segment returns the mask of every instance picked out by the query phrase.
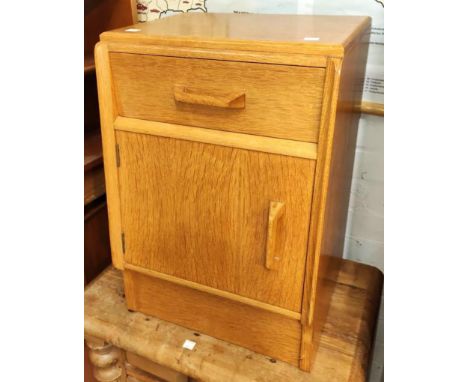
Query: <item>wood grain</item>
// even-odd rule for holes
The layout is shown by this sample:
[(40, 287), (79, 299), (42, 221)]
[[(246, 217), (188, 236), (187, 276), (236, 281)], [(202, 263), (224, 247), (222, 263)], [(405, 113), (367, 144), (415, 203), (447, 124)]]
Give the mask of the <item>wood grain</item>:
[(215, 130), (164, 123), (134, 119), (133, 118), (117, 117), (114, 124), (116, 130), (153, 135), (184, 140), (238, 148), (276, 154), (309, 159), (316, 159), (317, 144), (313, 143), (266, 137), (256, 136), (219, 130)]
[(277, 240), (278, 236), (279, 222), (282, 217), (284, 213), (284, 203), (275, 201), (271, 201), (270, 204), (268, 222), (268, 228), (267, 241), (266, 252), (265, 267), (270, 270), (276, 270), (280, 267), (281, 263), (281, 254), (277, 250)]
[(126, 382), (167, 382), (149, 373), (133, 367), (129, 364), (126, 364), (127, 380)]
[(174, 88), (174, 98), (176, 102), (185, 103), (194, 105), (209, 106), (231, 109), (245, 109), (245, 94), (243, 91), (239, 92), (208, 92), (204, 89), (199, 89), (185, 86), (175, 85)]
[[(132, 375), (141, 379), (141, 372), (137, 374), (141, 370), (151, 374), (152, 375), (157, 377), (166, 382), (188, 382), (188, 377), (178, 372), (163, 366), (151, 362), (146, 359), (135, 354), (130, 352), (126, 352), (126, 359), (130, 367), (126, 367), (127, 374)], [(139, 369), (138, 372), (135, 368)]]
[[(181, 47), (242, 50), (247, 51), (293, 53), (319, 55), (327, 55), (342, 57), (347, 49), (351, 46), (356, 36), (360, 35), (370, 23), (370, 18), (365, 16), (339, 16), (248, 14), (184, 13), (171, 20), (166, 18), (152, 22), (134, 25), (141, 31), (134, 33), (125, 32), (125, 28), (107, 32), (101, 35), (101, 41), (111, 41), (125, 43), (136, 43), (144, 45), (167, 45), (175, 47)], [(306, 41), (306, 37), (318, 38), (318, 41)]]
[[(303, 313), (307, 312), (307, 325), (313, 324), (313, 342), (318, 343), (326, 318), (329, 313), (330, 303), (333, 290), (326, 286), (326, 280), (333, 280), (337, 277), (341, 263), (340, 259), (343, 255), (344, 239), (345, 235), (358, 125), (360, 113), (356, 111), (361, 101), (362, 90), (367, 54), (369, 33), (363, 33), (343, 60), (334, 58), (329, 59), (330, 74), (327, 78), (333, 85), (329, 107), (321, 133), (318, 151), (317, 172), (314, 188), (313, 212), (308, 257), (313, 256), (313, 272), (307, 273), (306, 280), (312, 275), (311, 289), (303, 294), (311, 296), (308, 304), (304, 300)], [(310, 364), (311, 356), (304, 354), (302, 367), (307, 368)], [(314, 346), (303, 349), (306, 353), (313, 350)]]
[[(324, 80), (324, 70), (319, 68), (222, 61), (128, 54), (110, 52), (110, 58), (119, 116), (244, 133), (280, 138), (313, 142), (317, 142)], [(199, 105), (183, 104), (174, 100), (174, 86), (193, 87), (209, 93), (245, 93), (245, 109), (228, 109)]]
[(89, 348), (87, 347), (85, 341), (84, 343), (84, 381), (87, 382), (97, 382), (93, 375), (93, 367), (89, 359)]
[(101, 129), (105, 177), (105, 182), (107, 193), (109, 224), (110, 242), (112, 254), (112, 261), (115, 267), (123, 270), (123, 257), (121, 235), (120, 201), (118, 180), (116, 150), (116, 146), (113, 123), (117, 115), (116, 109), (114, 106), (114, 100), (107, 46), (102, 43), (97, 43), (95, 51), (96, 73), (98, 91)]
[(85, 206), (92, 202), (101, 196), (105, 194), (105, 184), (102, 153), (102, 143), (99, 129), (91, 131), (85, 132), (84, 143), (84, 202)]
[(84, 222), (84, 272), (86, 281), (89, 282), (101, 273), (111, 262), (111, 254), (109, 241), (108, 222), (106, 203), (104, 197), (100, 200), (97, 200), (93, 203), (85, 207)]
[[(244, 309), (255, 309), (250, 302), (264, 304), (293, 313), (300, 330), (294, 363), (307, 371), (320, 357), (319, 349), (337, 286), (333, 281), (339, 275), (343, 245), (360, 101), (370, 25), (369, 17), (257, 15), (185, 15), (136, 26), (141, 32), (112, 31), (102, 35), (103, 45), (97, 49), (96, 62), (100, 91), (107, 188), (112, 188), (109, 203), (112, 216), (111, 238), (117, 251), (113, 256), (116, 266), (138, 267), (140, 274), (126, 269), (129, 305), (170, 319), (181, 320), (176, 301), (166, 302), (173, 309), (153, 303), (158, 293), (176, 295), (175, 289), (185, 288), (195, 296), (205, 287), (207, 299), (221, 299), (231, 304), (239, 304), (218, 294), (245, 299)], [(284, 202), (284, 215), (277, 220), (274, 257), (282, 258), (276, 269), (266, 269), (269, 206), (271, 202)], [(362, 378), (362, 367), (354, 365), (342, 373)], [(219, 323), (206, 316), (202, 326), (208, 331)], [(267, 339), (253, 336), (260, 350)], [(234, 332), (232, 341), (244, 341), (240, 331)], [(190, 94), (177, 94), (179, 88), (190, 89)], [(226, 96), (244, 94), (241, 101)], [(125, 260), (123, 256), (121, 238), (125, 238)], [(271, 316), (272, 309), (257, 309)], [(233, 103), (244, 108), (227, 109)], [(319, 38), (314, 43), (303, 37)], [(290, 336), (296, 337), (295, 329), (291, 329)], [(117, 163), (116, 143), (120, 153)]]
[[(99, 114), (98, 97), (96, 81), (96, 77), (94, 69), (89, 71), (84, 77), (84, 131), (85, 137), (88, 133), (92, 133), (99, 130)], [(94, 58), (93, 63), (94, 65)]]
[(85, 172), (95, 167), (102, 165), (103, 161), (102, 154), (102, 142), (101, 135), (99, 130), (94, 130), (84, 134), (84, 170)]
[(178, 285), (219, 297), (254, 307), (260, 309), (285, 316), (292, 319), (300, 320), (301, 316), (300, 313), (292, 311), (245, 297), (235, 294), (189, 281), (152, 270), (151, 270), (127, 263), (125, 265), (125, 270), (133, 271)]
[(362, 113), (371, 114), (379, 116), (384, 116), (384, 104), (368, 102), (361, 102), (361, 103), (358, 108), (358, 110)]
[(84, 172), (84, 204), (87, 205), (94, 201), (105, 194), (105, 181), (104, 170), (102, 166), (96, 166)]
[(176, 47), (157, 45), (151, 44), (151, 45), (116, 43), (108, 42), (109, 51), (114, 52), (153, 55), (175, 57), (213, 59), (218, 60), (263, 63), (302, 66), (321, 67), (326, 67), (327, 56), (307, 54), (283, 53), (274, 53), (238, 50), (216, 49), (185, 48), (180, 46)]
[[(296, 312), (300, 312), (305, 255), (309, 223), (309, 211), (311, 204), (313, 173), (313, 161), (304, 159), (139, 134), (118, 131), (116, 135), (120, 150), (119, 180), (122, 211), (122, 221), (126, 244), (125, 261), (131, 264), (264, 302)], [(264, 268), (269, 208), (270, 202), (278, 200), (284, 203), (284, 215), (279, 223), (277, 252), (283, 257), (281, 266), (275, 273)]]
[[(329, 288), (333, 290), (329, 312), (312, 361), (311, 373), (304, 372), (293, 366), (280, 361), (271, 362), (270, 358), (243, 348), (194, 331), (160, 319), (128, 311), (123, 292), (122, 273), (111, 268), (106, 271), (85, 290), (84, 301), (85, 314), (84, 318), (85, 336), (94, 335), (126, 351), (204, 382), (234, 381), (239, 382), (266, 381), (323, 382), (365, 382), (366, 373), (381, 294), (382, 274), (376, 268), (348, 261), (341, 260), (342, 264), (337, 279), (329, 282)], [(187, 338), (196, 342), (195, 352), (183, 349), (182, 345)], [(173, 302), (171, 306), (176, 310), (184, 307)], [(248, 322), (244, 321), (246, 328)]]
[(204, 333), (208, 333), (212, 336), (289, 363), (298, 366), (301, 327), (299, 321), (239, 303), (171, 283), (135, 272), (127, 270), (124, 273), (125, 292), (129, 309), (142, 312), (183, 326)]
[(99, 382), (125, 382), (125, 374), (123, 370), (123, 354), (121, 350), (111, 344), (104, 341), (98, 337), (87, 336), (86, 339), (86, 344), (89, 349), (89, 358), (93, 367), (93, 377)]
[(328, 61), (324, 91), (323, 109), (321, 115), (321, 125), (319, 141), (320, 156), (318, 157), (316, 166), (317, 172), (314, 180), (316, 189), (314, 189), (311, 216), (311, 220), (308, 247), (308, 252), (306, 260), (304, 288), (302, 308), (302, 336), (301, 345), (300, 368), (306, 371), (310, 369), (312, 362), (312, 351), (313, 329), (312, 324), (316, 284), (317, 262), (317, 256), (312, 252), (316, 242), (320, 240), (322, 232), (323, 211), (324, 205), (324, 197), (325, 193), (321, 192), (323, 183), (322, 177), (328, 174), (325, 171), (325, 164), (329, 162), (331, 153), (326, 151), (328, 139), (328, 127), (334, 111), (333, 106), (334, 95), (338, 86), (338, 78), (339, 74), (336, 64), (340, 65), (340, 60), (337, 59)]

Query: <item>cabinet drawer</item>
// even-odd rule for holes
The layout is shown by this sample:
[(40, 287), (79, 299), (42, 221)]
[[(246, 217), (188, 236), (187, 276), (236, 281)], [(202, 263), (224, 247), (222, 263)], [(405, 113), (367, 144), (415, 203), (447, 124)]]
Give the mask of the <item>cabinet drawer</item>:
[(116, 137), (120, 152), (119, 182), (120, 186), (122, 226), (125, 237), (125, 263), (169, 276), (164, 278), (205, 287), (219, 295), (236, 295), (299, 313), (301, 306), (315, 161), (307, 159), (155, 136), (117, 131)]
[(119, 115), (127, 117), (259, 135), (311, 142), (317, 142), (321, 110), (325, 72), (323, 68), (306, 67), (257, 63), (223, 61), (120, 53), (110, 53), (110, 61), (117, 106)]

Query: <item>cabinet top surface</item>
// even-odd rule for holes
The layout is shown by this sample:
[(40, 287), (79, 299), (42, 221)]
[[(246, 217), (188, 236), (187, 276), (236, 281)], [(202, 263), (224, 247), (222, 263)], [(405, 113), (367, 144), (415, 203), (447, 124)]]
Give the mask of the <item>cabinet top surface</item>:
[(108, 41), (135, 44), (171, 45), (181, 47), (218, 48), (275, 52), (317, 54), (342, 55), (346, 48), (370, 26), (370, 18), (366, 16), (340, 16), (252, 14), (182, 13), (182, 14), (107, 32), (101, 33), (101, 41)]

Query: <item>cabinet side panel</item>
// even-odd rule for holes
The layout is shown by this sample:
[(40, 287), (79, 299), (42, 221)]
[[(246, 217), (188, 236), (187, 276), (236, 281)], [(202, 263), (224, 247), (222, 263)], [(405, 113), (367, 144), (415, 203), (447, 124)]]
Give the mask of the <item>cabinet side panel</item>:
[(308, 268), (314, 267), (310, 291), (305, 290), (303, 313), (303, 335), (301, 355), (301, 368), (307, 370), (312, 365), (314, 344), (318, 343), (328, 312), (333, 282), (337, 277), (342, 258), (352, 175), (359, 118), (359, 105), (361, 101), (363, 81), (367, 56), (369, 32), (365, 31), (346, 54), (343, 60), (331, 58), (329, 64), (335, 70), (329, 70), (330, 78), (326, 79), (334, 82), (328, 110), (324, 107), (323, 115), (325, 119), (319, 140), (317, 168), (317, 180), (315, 186), (309, 250)]
[(331, 157), (329, 167), (329, 174), (325, 209), (318, 267), (318, 278), (316, 282), (316, 291), (313, 323), (314, 343), (319, 340), (323, 324), (328, 314), (330, 298), (333, 291), (331, 287), (336, 279), (342, 263), (344, 241), (349, 203), (357, 133), (360, 115), (358, 111), (361, 100), (368, 46), (368, 33), (364, 33), (361, 38), (345, 56), (341, 65), (340, 84), (334, 129), (331, 148)]
[(343, 250), (351, 186), (358, 126), (360, 117), (359, 108), (362, 96), (362, 88), (364, 77), (368, 43), (367, 39), (354, 47), (343, 60), (341, 71), (340, 89), (337, 107), (331, 157), (324, 225), (322, 241), (321, 255), (342, 258)]

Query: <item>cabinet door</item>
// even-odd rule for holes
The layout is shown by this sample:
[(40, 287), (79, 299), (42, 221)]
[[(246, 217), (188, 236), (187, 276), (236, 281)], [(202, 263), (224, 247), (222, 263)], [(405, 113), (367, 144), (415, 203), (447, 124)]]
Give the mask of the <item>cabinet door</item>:
[(120, 152), (119, 176), (122, 224), (125, 235), (125, 261), (131, 264), (298, 312), (301, 307), (301, 303), (315, 161), (306, 159), (156, 136), (117, 131), (116, 136)]

